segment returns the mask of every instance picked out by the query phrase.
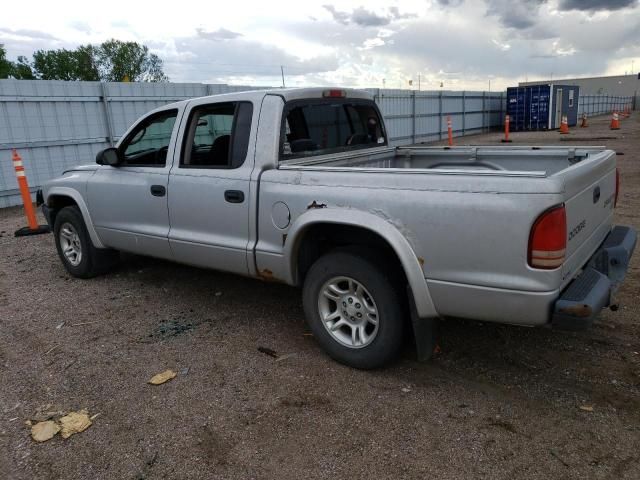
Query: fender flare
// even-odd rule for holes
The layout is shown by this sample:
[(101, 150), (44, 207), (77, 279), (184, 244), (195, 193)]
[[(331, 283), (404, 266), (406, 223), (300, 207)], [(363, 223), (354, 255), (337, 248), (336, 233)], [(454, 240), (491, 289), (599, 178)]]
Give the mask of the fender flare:
[(316, 224), (325, 223), (350, 226), (363, 228), (381, 236), (395, 252), (400, 261), (408, 281), (414, 300), (418, 316), (422, 318), (434, 318), (438, 316), (433, 302), (419, 261), (411, 245), (407, 239), (396, 227), (386, 220), (372, 213), (353, 209), (346, 210), (333, 208), (322, 208), (308, 211), (299, 216), (288, 231), (287, 237), (293, 241), (286, 241), (283, 254), (285, 262), (288, 267), (289, 283), (295, 283), (297, 279), (297, 256), (300, 245), (305, 232), (308, 228)]
[(45, 201), (48, 204), (48, 199), (52, 196), (64, 196), (72, 198), (78, 206), (80, 210), (88, 232), (92, 242), (96, 248), (107, 248), (101, 241), (96, 231), (90, 216), (88, 208), (81, 194), (75, 189), (68, 187), (55, 186), (48, 189)]

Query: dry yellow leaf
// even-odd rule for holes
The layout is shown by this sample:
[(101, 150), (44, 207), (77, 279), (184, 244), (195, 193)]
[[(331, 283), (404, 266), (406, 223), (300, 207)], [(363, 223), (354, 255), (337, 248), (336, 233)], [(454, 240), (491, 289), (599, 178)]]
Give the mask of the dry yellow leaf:
[(60, 430), (59, 425), (53, 421), (49, 420), (47, 421), (39, 422), (32, 426), (31, 431), (31, 435), (33, 439), (37, 442), (43, 442), (48, 440), (54, 437)]
[(61, 436), (66, 439), (67, 438), (74, 434), (79, 433), (87, 429), (92, 423), (89, 417), (87, 410), (84, 409), (77, 412), (71, 412), (58, 420), (61, 426)]
[(584, 411), (591, 412), (595, 411), (594, 410), (594, 407), (591, 405), (581, 405), (579, 408)]
[(151, 378), (148, 383), (155, 385), (159, 385), (164, 383), (172, 379), (177, 375), (175, 371), (169, 369), (156, 375)]

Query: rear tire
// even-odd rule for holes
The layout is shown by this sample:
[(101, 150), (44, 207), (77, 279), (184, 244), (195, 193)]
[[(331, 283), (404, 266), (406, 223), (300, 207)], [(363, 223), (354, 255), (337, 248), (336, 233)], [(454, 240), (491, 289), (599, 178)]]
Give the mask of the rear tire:
[(58, 254), (65, 268), (72, 276), (80, 278), (91, 278), (107, 271), (115, 265), (119, 257), (118, 252), (110, 249), (97, 249), (93, 244), (88, 233), (82, 214), (77, 206), (67, 206), (58, 212), (55, 219), (54, 230), (55, 241)]
[(405, 324), (403, 300), (391, 280), (388, 269), (384, 269), (373, 261), (348, 251), (336, 251), (320, 257), (311, 267), (306, 276), (303, 289), (303, 304), (307, 321), (314, 336), (323, 349), (336, 361), (355, 368), (370, 369), (386, 365), (396, 357), (403, 343)]

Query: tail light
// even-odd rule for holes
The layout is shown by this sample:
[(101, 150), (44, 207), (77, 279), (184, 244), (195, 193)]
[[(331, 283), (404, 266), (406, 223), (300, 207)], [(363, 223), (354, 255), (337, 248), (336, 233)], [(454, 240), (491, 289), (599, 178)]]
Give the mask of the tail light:
[(614, 202), (614, 209), (617, 205), (618, 197), (619, 196), (620, 184), (620, 177), (619, 170), (620, 169), (616, 168), (615, 191)]
[(530, 235), (528, 254), (528, 262), (531, 267), (542, 269), (554, 269), (559, 267), (563, 264), (565, 259), (567, 236), (566, 213), (564, 204), (552, 208), (541, 214), (533, 224)]

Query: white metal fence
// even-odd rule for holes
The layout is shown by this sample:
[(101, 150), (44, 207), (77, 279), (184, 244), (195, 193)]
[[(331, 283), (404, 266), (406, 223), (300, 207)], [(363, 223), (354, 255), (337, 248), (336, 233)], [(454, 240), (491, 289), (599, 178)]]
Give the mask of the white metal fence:
[[(0, 208), (21, 203), (11, 159), (11, 148), (17, 148), (22, 156), (32, 191), (44, 182), (72, 166), (93, 161), (98, 151), (114, 143), (135, 120), (145, 113), (164, 104), (193, 97), (256, 89), (252, 87), (217, 84), (124, 83), (0, 80)], [(399, 145), (431, 141), (447, 137), (447, 117), (451, 117), (454, 136), (480, 132), (502, 125), (505, 97), (503, 92), (469, 92), (369, 89), (382, 111), (392, 143)]]
[(395, 144), (410, 144), (438, 140), (447, 136), (447, 118), (451, 118), (453, 134), (457, 136), (483, 132), (502, 124), (506, 98), (506, 94), (502, 92), (452, 91), (428, 91), (367, 89), (373, 95), (384, 117), (390, 139)]

